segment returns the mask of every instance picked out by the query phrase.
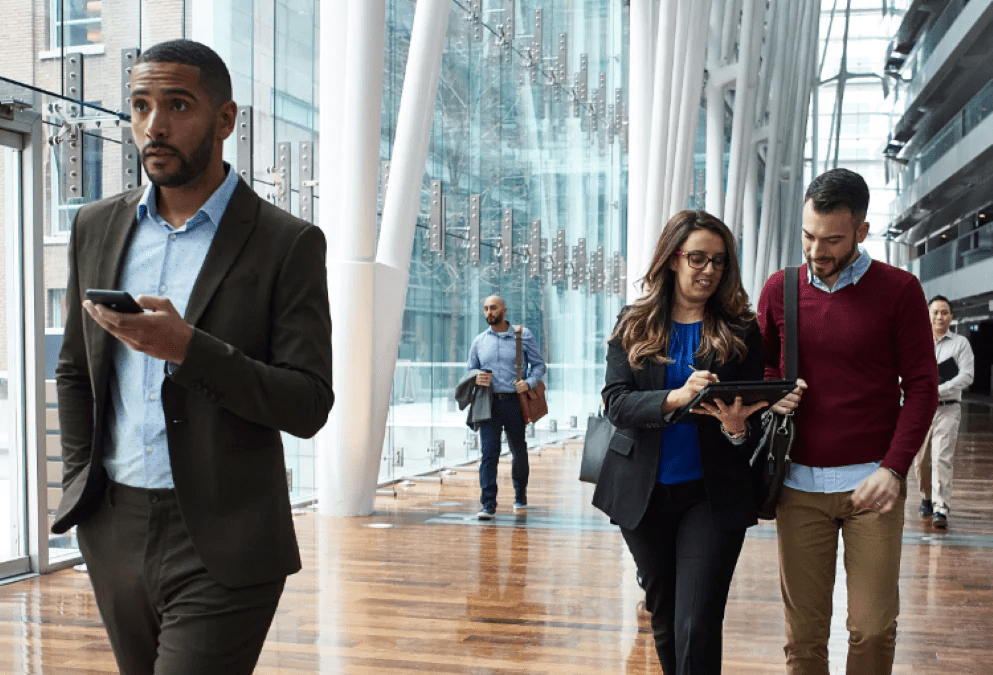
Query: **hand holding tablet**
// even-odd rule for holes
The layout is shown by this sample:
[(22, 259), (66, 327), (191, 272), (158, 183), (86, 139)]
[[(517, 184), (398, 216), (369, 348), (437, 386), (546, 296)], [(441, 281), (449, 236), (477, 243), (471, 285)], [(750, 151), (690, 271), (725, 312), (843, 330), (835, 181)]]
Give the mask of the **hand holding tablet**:
[(797, 384), (796, 380), (764, 380), (762, 381), (744, 381), (711, 383), (700, 392), (692, 403), (690, 407), (694, 407), (702, 402), (714, 403), (718, 398), (728, 405), (732, 405), (737, 397), (741, 397), (743, 405), (749, 405), (764, 401), (770, 405), (773, 405), (796, 388)]

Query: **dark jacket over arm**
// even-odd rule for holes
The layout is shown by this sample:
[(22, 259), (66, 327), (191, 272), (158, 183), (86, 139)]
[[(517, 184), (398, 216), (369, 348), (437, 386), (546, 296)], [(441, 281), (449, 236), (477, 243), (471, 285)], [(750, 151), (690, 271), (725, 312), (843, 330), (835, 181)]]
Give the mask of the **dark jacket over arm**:
[[(661, 406), (669, 392), (665, 387), (667, 365), (649, 361), (639, 370), (632, 369), (618, 338), (608, 343), (605, 383), (602, 394), (607, 416), (616, 427), (616, 432), (611, 440), (594, 494), (593, 503), (619, 525), (628, 529), (634, 529), (644, 517), (656, 480), (661, 452), (662, 428), (666, 425)], [(758, 436), (756, 414), (749, 421), (752, 428), (747, 442), (736, 447), (725, 437), (716, 418), (694, 414), (689, 418), (697, 424), (704, 483), (715, 517), (725, 530), (743, 529), (757, 523), (748, 462)], [(748, 351), (744, 361), (725, 364), (713, 363), (713, 354), (697, 359), (697, 367), (715, 372), (722, 382), (763, 379), (763, 360), (761, 336), (756, 323), (752, 321), (738, 334), (745, 342)]]

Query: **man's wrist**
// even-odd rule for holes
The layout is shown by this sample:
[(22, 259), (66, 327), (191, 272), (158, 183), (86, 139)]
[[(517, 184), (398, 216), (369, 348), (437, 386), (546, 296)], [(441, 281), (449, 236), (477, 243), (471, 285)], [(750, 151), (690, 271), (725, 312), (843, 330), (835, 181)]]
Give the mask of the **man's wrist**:
[(882, 467), (892, 474), (897, 479), (902, 482), (906, 480), (906, 477), (901, 474), (894, 469), (889, 467)]

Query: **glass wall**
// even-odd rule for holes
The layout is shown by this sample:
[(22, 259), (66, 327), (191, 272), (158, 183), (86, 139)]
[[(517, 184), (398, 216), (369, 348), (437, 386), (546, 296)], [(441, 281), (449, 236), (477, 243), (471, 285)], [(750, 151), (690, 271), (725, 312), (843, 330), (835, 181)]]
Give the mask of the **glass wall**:
[[(455, 385), (464, 372), (472, 338), (488, 328), (482, 316), (482, 299), (495, 293), (505, 298), (510, 323), (522, 323), (534, 332), (549, 368), (545, 377), (550, 413), (532, 431), (531, 445), (578, 434), (599, 404), (607, 337), (621, 303), (622, 279), (614, 289), (614, 256), (623, 253), (626, 156), (623, 119), (626, 15), (621, 4), (605, 0), (575, 3), (483, 2), (478, 15), (470, 2), (453, 2), (437, 97), (389, 421), (380, 476), (382, 481), (478, 459), (478, 442), (453, 398)], [(410, 0), (391, 0), (387, 6), (386, 67), (383, 105), (383, 161), (390, 160), (415, 8)], [(443, 199), (444, 244), (432, 243), (430, 193), (437, 180)], [(480, 236), (478, 250), (469, 242), (477, 204)], [(512, 251), (501, 243), (504, 227), (512, 227)]]
[[(530, 431), (532, 445), (578, 434), (599, 404), (606, 340), (623, 298), (627, 139), (627, 10), (624, 3), (596, 0), (565, 4), (523, 0), (453, 0), (436, 106), (381, 474), (383, 482), (478, 459), (478, 442), (452, 398), (473, 337), (487, 328), (481, 313), (482, 298), (495, 293), (506, 298), (509, 320), (533, 330), (546, 360), (550, 415)], [(80, 206), (140, 184), (134, 147), (128, 144), (127, 69), (142, 46), (185, 36), (212, 45), (231, 67), (235, 100), (245, 108), (244, 126), (225, 146), (225, 158), (266, 198), (303, 217), (317, 174), (319, 1), (285, 0), (269, 3), (214, 2), (206, 0), (121, 0), (112, 4), (61, 0), (0, 0), (0, 10), (9, 24), (35, 27), (9, 37), (0, 57), (0, 102), (16, 102), (42, 115), (48, 148), (43, 157), (44, 235), (38, 243), (43, 263), (44, 322), (34, 337), (45, 351), (47, 509), (51, 517), (60, 495), (60, 451), (54, 371), (65, 316), (66, 250), (72, 220)], [(416, 5), (412, 0), (388, 0), (381, 151), (384, 169), (391, 156)], [(306, 502), (315, 496), (313, 443), (286, 436), (288, 478), (295, 502)], [(54, 557), (75, 555), (75, 539), (72, 535), (50, 539)], [(431, 186), (445, 199), (433, 222), (444, 234), (432, 240)], [(478, 224), (479, 238), (470, 245), (470, 234)], [(24, 358), (15, 351), (6, 358), (15, 363)]]
[[(237, 102), (253, 108), (251, 141), (245, 150), (232, 140), (225, 147), (226, 160), (249, 167), (244, 175), (262, 196), (274, 201), (285, 194), (287, 208), (298, 214), (300, 173), (294, 168), (283, 182), (275, 169), (277, 142), (287, 142), (295, 154), (302, 142), (316, 142), (317, 0), (270, 3), (216, 3), (187, 0), (126, 0), (110, 3), (57, 0), (0, 0), (5, 25), (31, 26), (35, 29), (5, 36), (5, 49), (0, 52), (0, 103), (41, 114), (46, 145), (38, 189), (44, 195), (43, 236), (36, 241), (24, 241), (18, 255), (39, 255), (43, 269), (42, 299), (45, 317), (35, 331), (26, 334), (44, 350), (41, 402), (44, 412), (42, 489), (36, 499), (48, 517), (31, 536), (45, 536), (61, 495), (61, 454), (54, 372), (62, 337), (67, 269), (66, 248), (73, 218), (82, 205), (138, 185), (141, 177), (133, 147), (125, 144), (129, 134), (126, 95), (127, 69), (140, 48), (169, 39), (192, 36), (214, 46), (231, 66)], [(0, 577), (5, 573), (4, 559), (24, 550), (27, 505), (23, 460), (8, 441), (0, 452), (0, 528), (5, 533), (0, 545)], [(33, 432), (15, 398), (7, 396), (24, 388), (12, 388), (10, 373), (24, 365), (24, 346), (7, 341), (9, 322), (5, 320), (0, 385), (4, 439)], [(315, 495), (313, 442), (284, 435), (288, 480), (295, 503), (311, 501)], [(13, 175), (11, 167), (16, 155), (6, 147), (0, 155), (0, 212), (4, 231), (10, 236)], [(71, 563), (79, 558), (73, 531), (67, 535), (46, 537), (47, 552), (42, 569)], [(219, 42), (208, 35), (216, 30), (230, 37)], [(6, 302), (4, 319), (10, 319), (10, 302)], [(10, 296), (10, 283), (4, 286), (3, 298)], [(15, 272), (4, 264), (5, 278)]]

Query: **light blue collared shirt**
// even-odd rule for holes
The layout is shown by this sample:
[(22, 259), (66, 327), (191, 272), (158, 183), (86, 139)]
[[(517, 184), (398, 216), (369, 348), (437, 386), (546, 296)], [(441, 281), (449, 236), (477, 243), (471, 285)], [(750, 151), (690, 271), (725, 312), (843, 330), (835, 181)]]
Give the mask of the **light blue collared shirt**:
[[(470, 348), (467, 370), (480, 369), (488, 369), (492, 371), (491, 385), (495, 393), (511, 393), (516, 391), (514, 382), (516, 378), (516, 339), (512, 323), (505, 333), (497, 333), (491, 327), (476, 337)], [(524, 326), (522, 333), (522, 376), (531, 388), (535, 387), (545, 371), (546, 367), (535, 339), (531, 331)]]
[(828, 293), (832, 293), (837, 292), (847, 286), (857, 284), (862, 278), (869, 268), (872, 260), (866, 249), (859, 245), (858, 248), (860, 254), (852, 263), (842, 270), (833, 287), (829, 288), (824, 282), (814, 275), (809, 265), (807, 266), (808, 278), (808, 282), (814, 287)]
[[(112, 355), (113, 371), (110, 380), (112, 415), (108, 426), (104, 464), (111, 480), (130, 486), (151, 489), (174, 487), (169, 456), (164, 413), (160, 399), (165, 373), (164, 362), (131, 349), (115, 339)], [(192, 289), (228, 204), (238, 183), (237, 173), (227, 166), (227, 178), (197, 212), (176, 230), (157, 213), (155, 187), (149, 184), (137, 208), (137, 225), (121, 273), (119, 289), (128, 291), (134, 296), (141, 294), (167, 297), (181, 316), (185, 314)]]
[[(788, 487), (805, 492), (834, 493), (854, 491), (860, 483), (879, 468), (881, 461), (837, 467), (811, 467), (793, 462), (789, 474), (783, 483)], [(834, 293), (849, 285), (857, 284), (868, 270), (872, 261), (867, 251), (860, 244), (859, 249), (860, 255), (841, 272), (833, 287), (829, 289), (826, 284), (814, 276), (808, 264), (808, 281), (813, 287), (828, 293)]]

